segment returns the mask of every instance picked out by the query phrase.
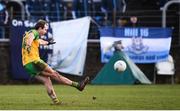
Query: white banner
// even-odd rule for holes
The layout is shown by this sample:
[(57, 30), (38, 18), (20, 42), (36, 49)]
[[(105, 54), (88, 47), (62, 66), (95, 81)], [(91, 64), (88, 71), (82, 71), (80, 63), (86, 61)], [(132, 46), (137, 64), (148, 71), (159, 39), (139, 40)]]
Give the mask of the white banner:
[(52, 57), (49, 57), (48, 62), (52, 67), (61, 72), (70, 74), (75, 75), (82, 76), (85, 62), (87, 45), (87, 41), (90, 24), (90, 17), (85, 17), (83, 18), (77, 19), (60, 22), (54, 22), (50, 24), (52, 28), (53, 34), (53, 38), (55, 39), (56, 43), (54, 46), (53, 54)]
[(114, 41), (118, 41), (121, 40), (124, 47), (123, 51), (136, 63), (153, 63), (161, 61), (166, 60), (169, 54), (170, 49), (171, 45), (171, 41), (172, 29), (168, 28), (159, 28), (161, 27), (154, 28), (142, 27), (137, 28), (129, 27), (119, 28), (105, 27), (101, 27), (100, 31), (101, 35), (100, 41), (101, 45), (101, 60), (103, 63), (107, 63), (112, 56), (113, 56), (114, 48), (111, 48), (111, 47), (114, 42)]

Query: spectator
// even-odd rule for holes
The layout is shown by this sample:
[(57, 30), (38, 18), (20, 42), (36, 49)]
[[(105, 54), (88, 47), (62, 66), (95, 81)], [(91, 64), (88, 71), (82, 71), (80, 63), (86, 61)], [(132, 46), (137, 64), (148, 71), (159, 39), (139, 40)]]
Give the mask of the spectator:
[(49, 23), (51, 16), (51, 11), (50, 13), (51, 9), (49, 5), (50, 3), (51, 5), (51, 0), (44, 0), (43, 6), (44, 4), (43, 8), (44, 12), (45, 17), (44, 15), (46, 21), (48, 21)]
[(93, 13), (95, 9), (94, 7), (94, 3), (93, 0), (73, 0), (73, 4), (72, 15), (74, 19), (77, 18), (87, 16), (93, 16), (93, 15), (92, 11)]
[(4, 1), (0, 1), (0, 38), (5, 38), (5, 32), (4, 34), (5, 30), (5, 26), (7, 25), (9, 16), (6, 6), (6, 5), (8, 1), (6, 0), (2, 0)]
[(138, 20), (136, 16), (132, 16), (131, 18), (130, 16), (130, 20), (131, 22), (133, 27), (136, 27), (136, 25), (138, 21)]
[(44, 19), (44, 9), (43, 11), (44, 1), (42, 0), (27, 0), (26, 3), (26, 7), (25, 5), (27, 16), (27, 18), (31, 20), (31, 21), (35, 21), (39, 19)]
[(125, 27), (126, 26), (128, 21), (124, 18), (122, 17), (117, 20), (118, 27)]
[(112, 23), (116, 18), (116, 13), (119, 12), (125, 12), (126, 4), (125, 0), (102, 0), (101, 10), (105, 15), (104, 19), (106, 19), (104, 20), (108, 22), (107, 23), (113, 24)]
[(51, 11), (50, 18), (51, 21), (58, 21), (63, 20), (63, 13), (66, 9), (66, 7), (64, 5), (62, 0), (51, 0), (51, 4), (50, 11)]

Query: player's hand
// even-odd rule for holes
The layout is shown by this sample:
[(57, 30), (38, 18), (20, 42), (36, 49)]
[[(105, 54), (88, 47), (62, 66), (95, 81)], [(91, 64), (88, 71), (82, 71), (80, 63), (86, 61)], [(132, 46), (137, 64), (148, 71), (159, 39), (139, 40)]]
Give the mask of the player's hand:
[(55, 44), (56, 42), (55, 43), (54, 39), (50, 39), (49, 41), (48, 39), (48, 44), (47, 45)]

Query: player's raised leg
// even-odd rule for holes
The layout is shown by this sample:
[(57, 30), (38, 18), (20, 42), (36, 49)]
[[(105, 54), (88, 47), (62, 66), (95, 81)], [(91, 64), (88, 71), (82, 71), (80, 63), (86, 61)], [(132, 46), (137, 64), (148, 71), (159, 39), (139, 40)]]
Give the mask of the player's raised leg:
[(89, 81), (89, 77), (86, 77), (83, 81), (79, 82), (80, 83), (71, 80), (61, 75), (57, 72), (52, 69), (51, 67), (47, 66), (42, 72), (42, 73), (44, 76), (48, 76), (60, 83), (67, 85), (72, 86), (76, 88), (81, 91), (83, 91), (85, 87)]

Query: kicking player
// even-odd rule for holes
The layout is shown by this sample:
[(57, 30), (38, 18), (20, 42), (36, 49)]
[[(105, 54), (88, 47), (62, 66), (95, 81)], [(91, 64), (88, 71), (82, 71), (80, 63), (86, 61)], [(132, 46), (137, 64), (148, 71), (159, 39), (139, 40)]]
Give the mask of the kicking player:
[(89, 77), (87, 77), (82, 81), (78, 83), (78, 82), (71, 81), (71, 80), (61, 75), (50, 67), (50, 66), (41, 59), (39, 55), (39, 45), (48, 45), (56, 43), (53, 40), (49, 41), (47, 41), (40, 39), (40, 37), (46, 34), (48, 29), (48, 24), (47, 22), (43, 20), (40, 20), (36, 23), (35, 28), (25, 33), (23, 37), (22, 46), (22, 59), (23, 65), (28, 74), (40, 81), (45, 85), (47, 92), (50, 98), (52, 99), (54, 105), (55, 104), (59, 104), (61, 103), (58, 99), (54, 90), (51, 80), (52, 79), (56, 80), (59, 84), (60, 83), (74, 87), (81, 91), (83, 91), (83, 90), (88, 82), (89, 82)]

